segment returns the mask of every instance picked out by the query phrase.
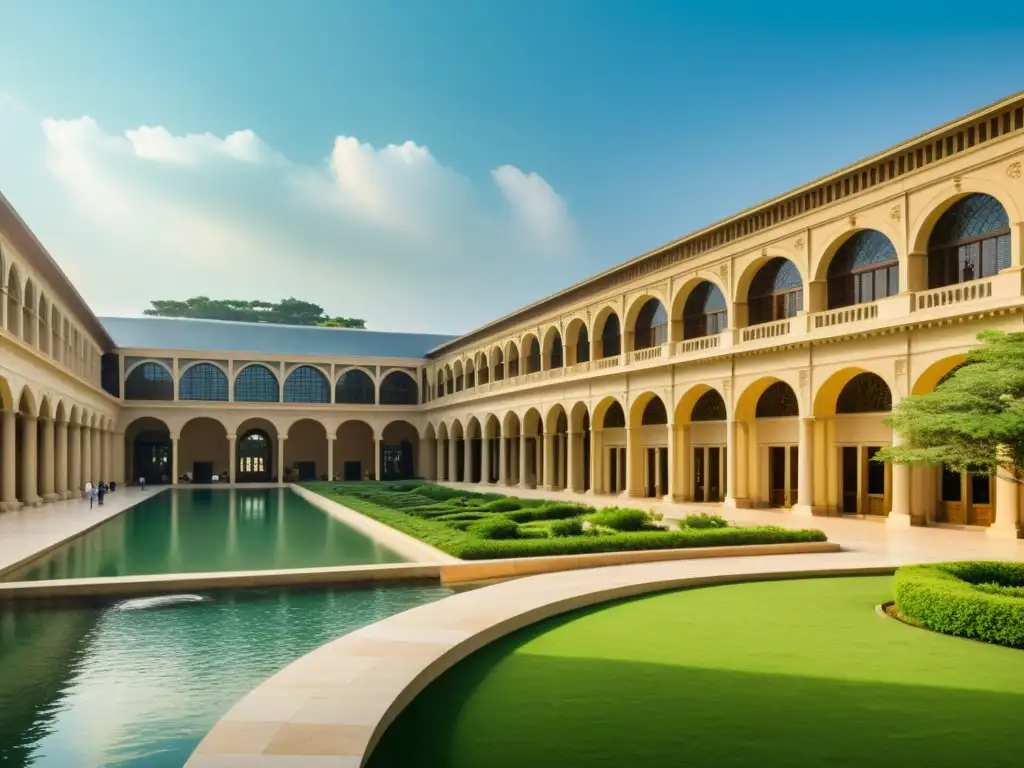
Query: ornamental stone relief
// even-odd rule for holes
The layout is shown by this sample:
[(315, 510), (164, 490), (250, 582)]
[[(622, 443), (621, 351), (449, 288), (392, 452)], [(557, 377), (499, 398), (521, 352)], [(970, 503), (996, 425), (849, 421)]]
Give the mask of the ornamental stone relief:
[(1022, 165), (1020, 161), (1015, 161), (1008, 166), (1006, 170), (1006, 175), (1012, 179), (1019, 179), (1022, 175)]

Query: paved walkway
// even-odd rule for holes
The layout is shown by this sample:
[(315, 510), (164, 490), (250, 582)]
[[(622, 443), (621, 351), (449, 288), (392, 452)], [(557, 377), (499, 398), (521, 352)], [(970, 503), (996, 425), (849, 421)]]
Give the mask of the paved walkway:
[[(984, 531), (928, 528), (891, 529), (876, 521), (835, 518), (800, 518), (784, 513), (759, 510), (740, 510), (727, 516), (739, 522), (770, 523), (792, 527), (819, 527), (846, 549), (841, 553), (737, 557), (627, 565), (539, 575), (509, 581), (460, 594), (391, 617), (322, 646), (274, 675), (237, 703), (207, 735), (187, 764), (188, 768), (360, 768), (389, 724), (428, 684), (470, 653), (503, 635), (552, 615), (620, 597), (671, 588), (767, 578), (848, 573), (888, 573), (902, 563), (967, 558), (1024, 559), (1024, 541), (1008, 541), (987, 536)], [(701, 506), (651, 502), (650, 506), (674, 518)], [(580, 499), (577, 495), (517, 490), (517, 495)]]
[(142, 491), (138, 488), (121, 486), (115, 492), (107, 495), (103, 507), (96, 502), (91, 509), (88, 500), (79, 498), (45, 504), (39, 507), (31, 507), (0, 513), (0, 574), (32, 559), (36, 556), (96, 526), (139, 502), (160, 492), (168, 486), (160, 486)]

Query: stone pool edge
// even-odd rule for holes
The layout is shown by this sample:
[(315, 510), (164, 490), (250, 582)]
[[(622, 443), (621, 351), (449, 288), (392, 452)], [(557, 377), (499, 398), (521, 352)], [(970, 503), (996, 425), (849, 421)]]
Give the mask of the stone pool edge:
[(636, 564), (536, 575), (465, 592), (396, 615), (321, 646), (269, 678), (234, 705), (206, 736), (186, 763), (187, 768), (267, 768), (271, 766), (331, 765), (340, 768), (363, 767), (382, 734), (395, 718), (429, 683), (479, 648), (525, 626), (568, 611), (620, 598), (678, 588), (777, 579), (843, 575), (889, 575), (896, 565), (878, 563), (848, 552), (774, 557), (757, 556)]

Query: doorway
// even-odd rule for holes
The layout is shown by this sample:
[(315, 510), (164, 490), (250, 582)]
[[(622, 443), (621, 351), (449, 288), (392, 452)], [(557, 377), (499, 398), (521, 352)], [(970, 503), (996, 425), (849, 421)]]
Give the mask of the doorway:
[(202, 483), (204, 484), (211, 483), (213, 479), (213, 462), (202, 462), (198, 461), (193, 463), (192, 474), (192, 483)]
[(313, 461), (299, 461), (294, 463), (294, 468), (298, 475), (299, 482), (316, 481), (316, 463)]
[(343, 480), (347, 482), (358, 481), (362, 479), (361, 461), (345, 461), (343, 464)]
[(798, 483), (798, 448), (794, 446), (770, 446), (768, 452), (769, 506), (775, 508), (787, 508), (791, 507), (796, 497), (796, 491)]

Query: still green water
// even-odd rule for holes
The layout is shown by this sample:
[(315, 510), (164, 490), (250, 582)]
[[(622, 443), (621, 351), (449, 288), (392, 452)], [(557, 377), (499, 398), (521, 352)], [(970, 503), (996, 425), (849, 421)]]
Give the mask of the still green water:
[(166, 491), (150, 498), (4, 578), (8, 581), (121, 576), (189, 572), (258, 570), (405, 562), (403, 557), (320, 510), (289, 489), (198, 489)]
[(285, 665), (325, 642), (406, 609), (442, 598), (450, 591), (437, 587), (378, 588), (299, 591), (251, 590), (213, 594), (207, 601), (159, 609), (125, 610), (138, 602), (101, 606), (55, 607), (48, 605), (9, 604), (0, 609), (0, 766), (19, 768), (179, 768), (212, 725), (243, 695)]

